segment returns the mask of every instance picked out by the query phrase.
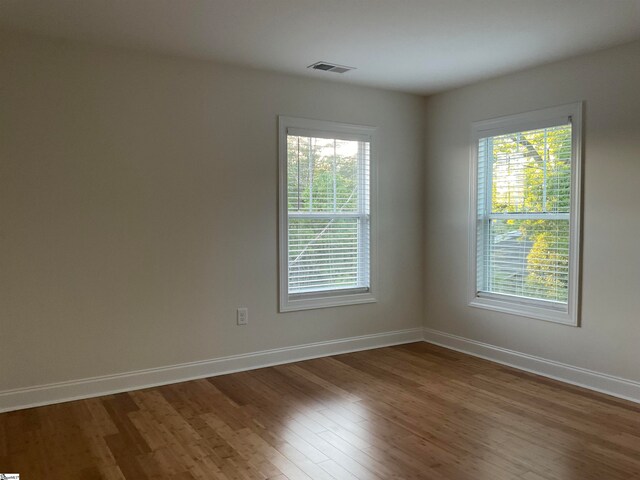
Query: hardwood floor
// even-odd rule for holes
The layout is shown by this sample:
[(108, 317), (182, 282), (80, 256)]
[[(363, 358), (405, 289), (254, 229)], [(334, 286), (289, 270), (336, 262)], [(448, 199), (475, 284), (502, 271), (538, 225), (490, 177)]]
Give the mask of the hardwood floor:
[(0, 415), (0, 472), (19, 472), (22, 479), (273, 479), (311, 479), (334, 480), (370, 479), (579, 480), (640, 479), (640, 405), (549, 380), (424, 343), (419, 343), (336, 356), (109, 396), (8, 413)]

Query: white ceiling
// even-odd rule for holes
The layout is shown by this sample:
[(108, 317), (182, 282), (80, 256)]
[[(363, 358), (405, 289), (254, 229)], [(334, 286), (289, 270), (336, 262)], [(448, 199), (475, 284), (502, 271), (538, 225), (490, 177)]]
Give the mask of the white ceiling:
[[(0, 26), (55, 36), (208, 59), (277, 71), (426, 94), (462, 85), (486, 78), (640, 38), (640, 0), (0, 0)], [(357, 67), (356, 71), (340, 74), (308, 70), (305, 66), (320, 60)]]

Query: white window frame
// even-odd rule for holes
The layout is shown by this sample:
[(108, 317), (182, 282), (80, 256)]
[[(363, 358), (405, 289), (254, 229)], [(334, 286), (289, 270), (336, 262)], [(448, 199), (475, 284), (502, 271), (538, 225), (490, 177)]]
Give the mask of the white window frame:
[[(582, 124), (583, 101), (569, 104), (472, 123), (472, 138), (470, 180), (469, 243), (469, 262), (468, 297), (470, 306), (578, 327), (580, 314), (580, 273), (582, 178)], [(533, 130), (567, 123), (569, 118), (572, 125), (571, 189), (569, 226), (570, 231), (568, 300), (566, 305), (559, 303), (508, 295), (480, 292), (477, 283), (477, 229), (479, 220), (478, 215), (478, 194), (477, 190), (478, 172), (478, 144), (480, 139), (511, 133)]]
[[(348, 124), (284, 116), (279, 116), (279, 265), (279, 311), (284, 312), (369, 303), (376, 302), (375, 290), (377, 276), (376, 205), (377, 191), (375, 127)], [(369, 194), (370, 201), (369, 214), (369, 287), (349, 289), (311, 292), (302, 294), (288, 294), (288, 219), (287, 196), (287, 132), (312, 136), (320, 136), (348, 140), (363, 140), (369, 142), (369, 173), (370, 177)]]

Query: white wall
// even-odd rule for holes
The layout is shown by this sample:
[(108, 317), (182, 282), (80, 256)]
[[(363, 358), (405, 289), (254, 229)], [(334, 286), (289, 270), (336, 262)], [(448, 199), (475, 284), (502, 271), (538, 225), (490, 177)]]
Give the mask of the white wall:
[[(416, 96), (280, 75), (196, 61), (89, 46), (5, 33), (0, 36), (1, 105), (0, 110), (0, 345), (0, 391), (325, 340), (419, 327), (423, 309), (423, 100)], [(379, 130), (379, 284), (378, 302), (373, 304), (277, 314), (277, 114), (378, 126)], [(251, 323), (246, 327), (235, 327), (235, 307), (248, 306)]]
[[(426, 148), (425, 307), (426, 327), (524, 353), (633, 380), (640, 380), (640, 163), (640, 42), (598, 53), (521, 72), (428, 98), (426, 104)], [(469, 166), (471, 122), (581, 100), (585, 100), (584, 203), (582, 328), (577, 328), (467, 307)]]

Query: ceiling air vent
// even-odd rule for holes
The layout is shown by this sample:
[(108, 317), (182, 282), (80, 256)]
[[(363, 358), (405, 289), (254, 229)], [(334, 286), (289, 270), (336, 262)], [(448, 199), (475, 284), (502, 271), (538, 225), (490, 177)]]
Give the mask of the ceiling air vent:
[(320, 61), (322, 62), (317, 62), (307, 67), (315, 70), (319, 70), (332, 72), (337, 73), (344, 73), (351, 70), (355, 70), (355, 67), (351, 67), (333, 64), (326, 62)]

